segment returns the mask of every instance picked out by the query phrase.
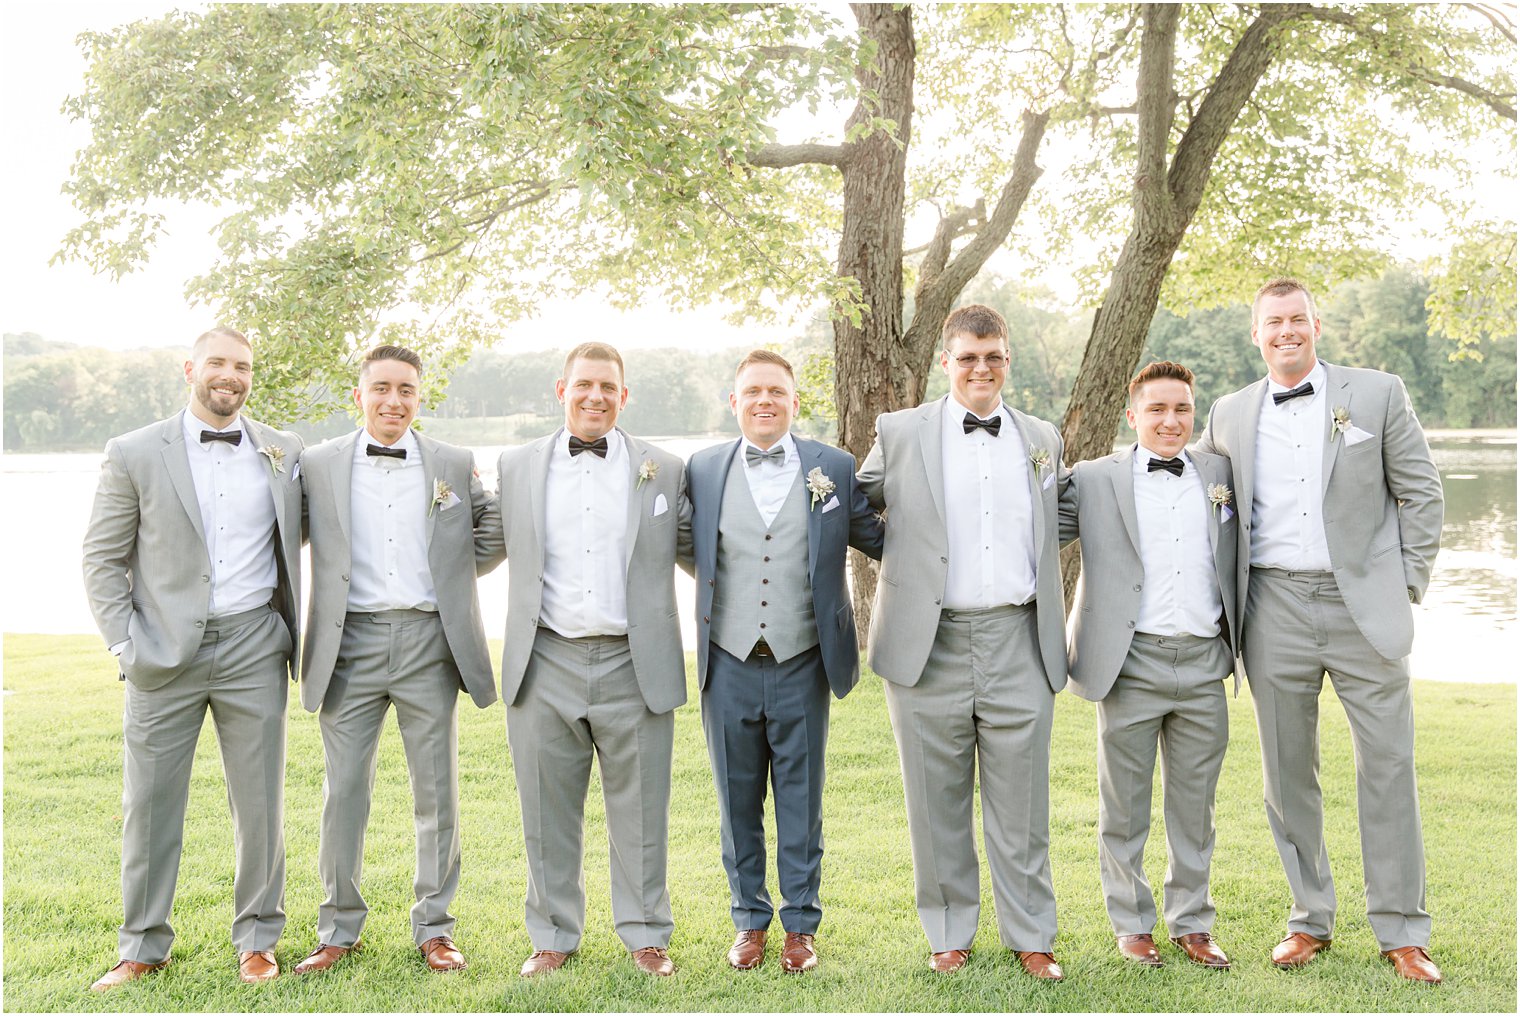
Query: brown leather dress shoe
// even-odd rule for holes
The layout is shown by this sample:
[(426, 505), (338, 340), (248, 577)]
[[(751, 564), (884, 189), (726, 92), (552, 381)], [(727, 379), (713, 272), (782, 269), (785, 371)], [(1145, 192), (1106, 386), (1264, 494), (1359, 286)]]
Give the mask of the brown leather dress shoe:
[(1116, 935), (1117, 948), (1122, 957), (1148, 967), (1161, 967), (1163, 962), (1151, 934)]
[(1213, 940), (1210, 933), (1200, 932), (1170, 938), (1172, 942), (1184, 951), (1191, 961), (1212, 969), (1229, 969), (1231, 964), (1229, 959)]
[(246, 983), (260, 983), (274, 979), (281, 973), (273, 950), (239, 952), (239, 978)]
[(661, 947), (646, 947), (635, 950), (631, 950), (631, 954), (634, 964), (640, 971), (655, 976), (671, 976), (675, 971), (674, 963), (669, 959), (666, 948)]
[(805, 933), (787, 932), (785, 938), (782, 954), (782, 969), (788, 973), (802, 973), (813, 969), (819, 964), (814, 945), (814, 935)]
[(465, 969), (467, 965), (466, 960), (451, 938), (445, 934), (428, 939), (422, 943), (419, 948), (430, 970), (436, 972), (444, 972)]
[(1322, 940), (1303, 932), (1292, 932), (1273, 949), (1271, 960), (1274, 965), (1283, 969), (1290, 969), (1304, 966), (1311, 962), (1318, 953), (1329, 948), (1332, 940)]
[(762, 929), (739, 931), (733, 944), (727, 954), (727, 960), (732, 967), (738, 970), (750, 970), (756, 968), (763, 962), (768, 931)]
[(310, 973), (319, 973), (327, 970), (349, 953), (361, 951), (362, 942), (356, 942), (351, 948), (327, 944), (320, 944), (309, 955), (293, 968), (293, 974), (304, 975)]
[(520, 971), (522, 977), (529, 978), (560, 969), (569, 959), (570, 953), (551, 950), (536, 950), (524, 962)]
[(942, 974), (955, 972), (965, 967), (969, 960), (971, 950), (952, 949), (940, 952), (932, 953), (929, 964), (931, 970)]
[(1383, 952), (1382, 955), (1391, 962), (1399, 976), (1417, 982), (1432, 984), (1442, 983), (1442, 975), (1439, 969), (1433, 962), (1424, 948), (1417, 946), (1406, 946)]
[(152, 964), (128, 960), (123, 960), (93, 983), (90, 990), (98, 992), (107, 991), (162, 969), (169, 964), (167, 960)]
[(1064, 972), (1052, 953), (1046, 952), (1036, 952), (1016, 951), (1017, 956), (1024, 970), (1033, 977), (1043, 980), (1060, 981), (1064, 979)]

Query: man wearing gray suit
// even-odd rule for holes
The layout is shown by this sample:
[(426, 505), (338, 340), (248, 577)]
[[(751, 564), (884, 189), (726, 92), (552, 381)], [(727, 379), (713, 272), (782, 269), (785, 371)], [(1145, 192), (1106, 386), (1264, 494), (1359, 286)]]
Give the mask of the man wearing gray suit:
[(1229, 460), (1185, 448), (1194, 431), (1193, 374), (1185, 366), (1165, 361), (1146, 365), (1130, 383), (1126, 418), (1138, 442), (1113, 455), (1076, 464), (1060, 503), (1062, 543), (1080, 537), (1083, 571), (1070, 640), (1070, 687), (1081, 697), (1097, 703), (1100, 867), (1106, 905), (1122, 956), (1155, 968), (1163, 963), (1154, 943), (1155, 903), (1142, 864), (1150, 827), (1152, 787), (1159, 742), (1163, 784), (1168, 865), (1165, 886), (1165, 916), (1169, 936), (1194, 963), (1227, 970), (1230, 961), (1211, 936), (1215, 910), (1208, 888), (1214, 840), (1215, 793), (1228, 742), (1228, 707), (1222, 683), (1233, 667), (1236, 543)]
[(675, 971), (666, 949), (674, 928), (666, 879), (674, 710), (686, 700), (685, 669), (674, 592), (677, 534), (688, 510), (679, 459), (615, 427), (628, 396), (621, 356), (608, 344), (588, 341), (570, 351), (555, 393), (565, 408), (565, 426), (546, 438), (503, 453), (499, 461), (500, 520), (490, 535), (494, 552), (506, 551), (510, 573), (502, 678), (509, 742), (521, 806), (528, 868), (526, 923), (534, 950), (520, 969), (525, 978), (558, 970), (581, 943), (585, 910), (583, 870), (584, 809), (593, 757), (600, 765), (611, 860), (611, 899), (615, 929), (640, 972), (666, 977)]
[(294, 969), (298, 975), (325, 971), (358, 947), (368, 910), (360, 891), (363, 847), (376, 769), (378, 745), (386, 714), (394, 705), (411, 780), (417, 848), (411, 921), (413, 937), (431, 971), (461, 970), (467, 963), (452, 939), (455, 921), (448, 909), (457, 889), (461, 865), (457, 762), (457, 701), (461, 688), (483, 709), (496, 699), (474, 577), (497, 563), (484, 554), (481, 535), (497, 509), (483, 491), (470, 452), (429, 438), (410, 429), (419, 407), (422, 362), (414, 351), (382, 344), (364, 355), (353, 397), (363, 414), (363, 428), (305, 451), (301, 465), (311, 544), (313, 583), (302, 668), (302, 705), (319, 715), (326, 767), (318, 863), (326, 898), (318, 910), (318, 947)]
[(108, 442), (84, 547), (84, 584), (93, 614), (125, 682), (122, 885), (125, 912), (119, 935), (120, 962), (91, 986), (103, 992), (165, 966), (174, 934), (169, 920), (181, 850), (193, 755), (208, 707), (216, 726), (233, 820), (236, 857), (232, 937), (243, 981), (267, 981), (280, 973), (273, 950), (285, 925), (283, 811), (287, 678), (295, 676), (293, 656), (298, 637), (301, 525), (300, 490), (294, 467), (302, 442), (296, 437), (240, 415), (252, 384), (254, 358), (250, 342), (236, 330), (219, 327), (198, 337), (183, 371), (192, 391), (186, 411)]
[(968, 305), (949, 314), (943, 327), (942, 367), (950, 377), (951, 394), (932, 403), (878, 417), (876, 443), (859, 473), (859, 483), (872, 504), (885, 510), (888, 528), (868, 647), (869, 666), (882, 676), (903, 771), (918, 913), (931, 947), (931, 969), (945, 974), (965, 966), (979, 920), (980, 893), (972, 807), (973, 786), (980, 775), (985, 840), (1001, 939), (1032, 977), (1058, 981), (1064, 976), (1052, 952), (1056, 928), (1055, 902), (1048, 857), (1049, 747), (1055, 695), (1067, 682), (1063, 599), (1058, 554), (1058, 497), (1068, 481), (1056, 428), (1002, 404), (1000, 393), (1008, 372), (1007, 326), (1000, 314), (984, 305)]
[(818, 965), (814, 941), (821, 919), (822, 802), (830, 691), (842, 699), (859, 679), (859, 651), (845, 570), (847, 546), (879, 558), (883, 526), (854, 481), (854, 461), (847, 452), (790, 434), (790, 424), (799, 404), (792, 367), (781, 355), (756, 349), (739, 362), (730, 403), (744, 437), (696, 452), (686, 467), (692, 501), (691, 552), (682, 562), (697, 578), (698, 681), (702, 689), (702, 717), (717, 791), (724, 866), (731, 888), (731, 915), (738, 933), (727, 959), (735, 969), (750, 970), (761, 964), (774, 909), (767, 890), (763, 813), (768, 781), (774, 788), (784, 972), (802, 973)]
[(1331, 943), (1336, 902), (1323, 829), (1322, 799), (1318, 782), (1318, 700), (1327, 672), (1351, 726), (1369, 923), (1383, 953), (1403, 978), (1437, 984), (1442, 976), (1427, 954), (1431, 919), (1425, 908), (1425, 867), (1414, 764), (1414, 725), (1407, 658), (1413, 633), (1411, 606), (1423, 596), (1439, 543), (1444, 504), (1440, 478), (1402, 382), (1392, 374), (1325, 363), (1315, 355), (1321, 328), (1312, 297), (1296, 279), (1276, 279), (1263, 286), (1253, 303), (1252, 338), (1268, 367), (1268, 377), (1218, 400), (1199, 448), (1232, 458), (1243, 547), (1238, 562), (1237, 608), (1242, 620), (1241, 657), (1256, 706), (1269, 823), (1294, 898), (1286, 938), (1273, 950), (1272, 961), (1282, 969), (1305, 965)]

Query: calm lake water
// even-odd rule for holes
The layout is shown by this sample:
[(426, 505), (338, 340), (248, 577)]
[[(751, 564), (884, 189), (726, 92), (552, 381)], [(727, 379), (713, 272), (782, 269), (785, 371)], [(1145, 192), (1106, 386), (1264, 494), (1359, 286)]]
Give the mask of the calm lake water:
[[(1516, 436), (1514, 432), (1431, 432), (1430, 439), (1446, 493), (1446, 515), (1441, 548), (1426, 601), (1416, 609), (1416, 641), (1411, 663), (1416, 678), (1462, 681), (1513, 682), (1517, 679), (1516, 598)], [(45, 455), (7, 454), (0, 461), (7, 580), (1, 601), (4, 632), (55, 633), (92, 633), (96, 631), (83, 594), (79, 554), (102, 455), (97, 453)], [(499, 636), (505, 617), (508, 564), (481, 580), (482, 606), (489, 636)], [(693, 581), (678, 571), (676, 579), (684, 639), (693, 642), (692, 619)], [(683, 458), (723, 438), (669, 439), (657, 443)], [(487, 487), (494, 487), (498, 447), (475, 448), (476, 459)]]

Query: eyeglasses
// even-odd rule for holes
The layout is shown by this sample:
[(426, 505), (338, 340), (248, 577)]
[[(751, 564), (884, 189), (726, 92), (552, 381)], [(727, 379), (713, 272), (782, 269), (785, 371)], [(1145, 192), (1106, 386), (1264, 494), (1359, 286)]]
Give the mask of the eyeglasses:
[(989, 369), (996, 370), (1008, 366), (1009, 358), (1001, 354), (994, 353), (983, 356), (978, 356), (967, 354), (952, 357), (953, 361), (958, 367), (968, 370), (974, 369), (980, 364), (984, 364)]

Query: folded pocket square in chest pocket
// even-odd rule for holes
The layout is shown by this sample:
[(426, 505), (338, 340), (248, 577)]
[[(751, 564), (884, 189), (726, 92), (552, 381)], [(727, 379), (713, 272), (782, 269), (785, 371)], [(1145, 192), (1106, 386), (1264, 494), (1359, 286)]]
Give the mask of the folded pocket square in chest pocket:
[(653, 503), (651, 517), (660, 517), (668, 511), (668, 502), (666, 496), (662, 493), (656, 495), (656, 497)]

